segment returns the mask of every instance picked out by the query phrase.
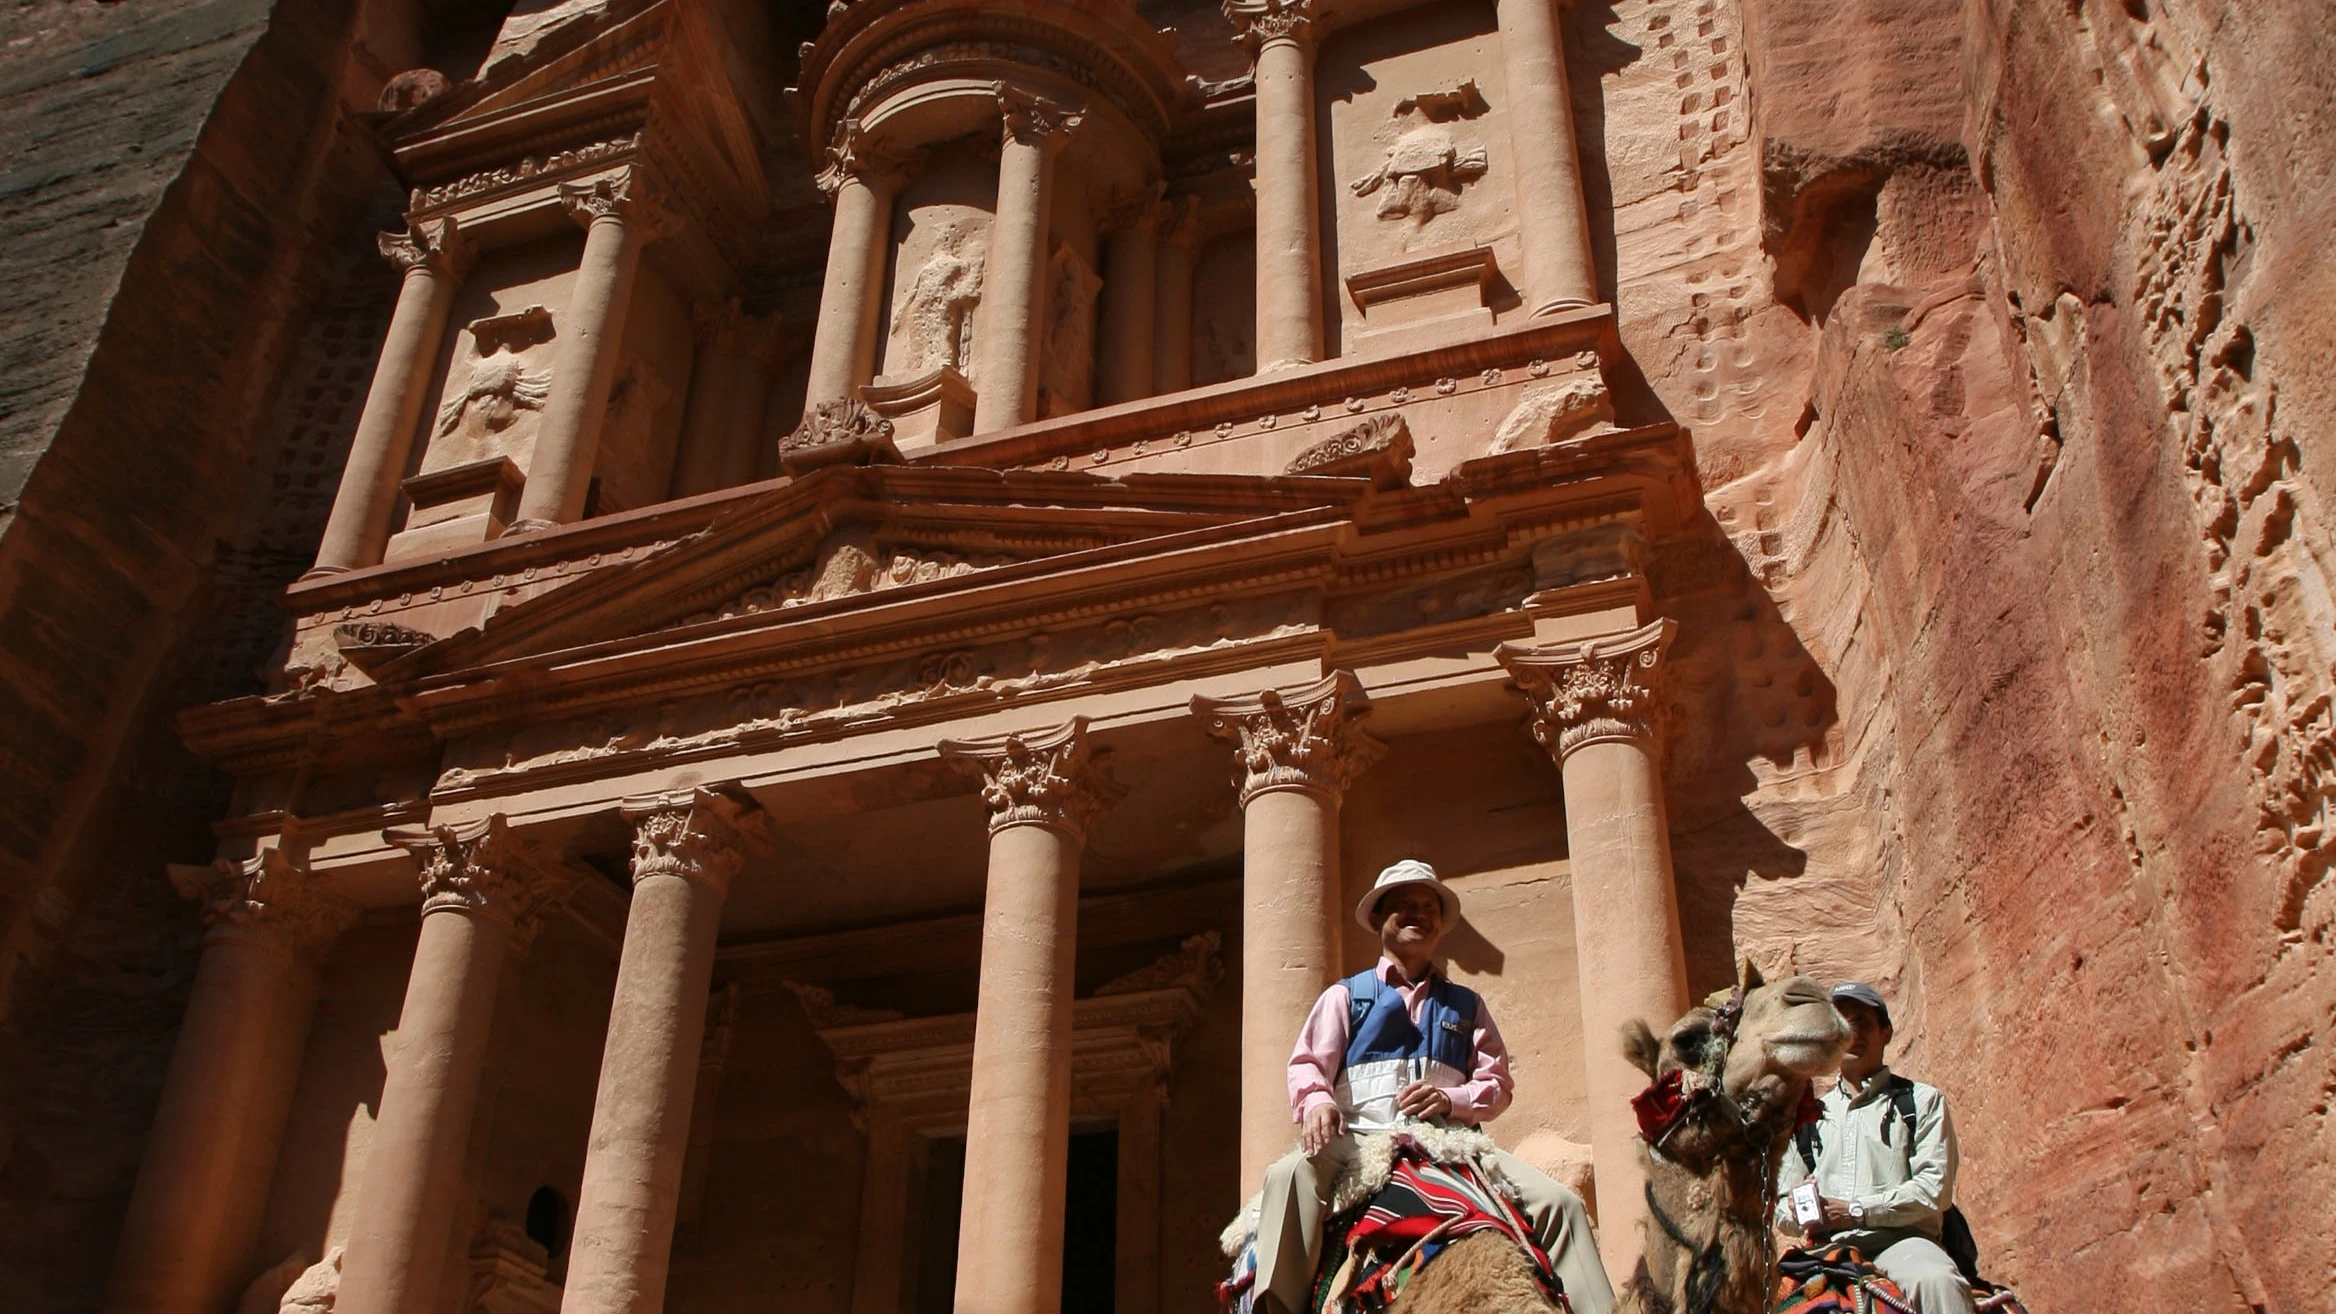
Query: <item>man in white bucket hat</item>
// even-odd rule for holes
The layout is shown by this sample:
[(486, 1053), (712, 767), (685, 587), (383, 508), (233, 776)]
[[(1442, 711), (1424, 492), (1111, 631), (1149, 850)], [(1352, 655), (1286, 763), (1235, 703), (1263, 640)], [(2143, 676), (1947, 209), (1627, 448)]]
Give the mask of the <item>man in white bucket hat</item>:
[[(1356, 908), (1357, 923), (1378, 937), (1383, 952), (1375, 967), (1334, 984), (1321, 995), (1301, 1031), (1289, 1063), (1289, 1089), (1301, 1143), (1268, 1170), (1256, 1237), (1255, 1291), (1266, 1314), (1306, 1314), (1320, 1256), (1322, 1230), (1339, 1177), (1357, 1155), (1356, 1135), (1420, 1127), (1477, 1126), (1508, 1106), (1513, 1087), (1504, 1044), (1481, 997), (1450, 980), (1435, 964), (1436, 949), (1460, 916), (1460, 897), (1426, 863), (1407, 858), (1386, 868)], [(1583, 1202), (1575, 1193), (1503, 1150), (1489, 1155), (1560, 1279), (1574, 1314), (1608, 1314), (1613, 1298)]]

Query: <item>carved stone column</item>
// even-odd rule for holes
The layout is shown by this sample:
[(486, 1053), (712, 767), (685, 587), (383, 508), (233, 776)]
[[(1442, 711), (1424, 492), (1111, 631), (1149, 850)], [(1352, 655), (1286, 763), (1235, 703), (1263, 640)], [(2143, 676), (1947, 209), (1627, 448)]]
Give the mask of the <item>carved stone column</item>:
[(1342, 923), (1339, 818), (1344, 789), (1385, 750), (1356, 724), (1369, 706), (1354, 676), (1343, 670), (1311, 685), (1236, 698), (1194, 697), (1191, 706), (1213, 735), (1236, 743), (1244, 821), (1244, 901), (1242, 1022), (1241, 1181), (1253, 1183), (1295, 1143), (1286, 1072), (1291, 1047), (1318, 996), (1339, 974)]
[(379, 234), (380, 253), (403, 273), (401, 286), (338, 490), (310, 576), (333, 574), (381, 563), (402, 480), (406, 475), (416, 432), (456, 291), (475, 252), (453, 218), (416, 225), (405, 235)]
[(1194, 269), (1198, 234), (1196, 198), (1188, 197), (1168, 203), (1159, 233), (1155, 269), (1155, 312), (1153, 385), (1154, 395), (1176, 392), (1191, 386)]
[(1100, 400), (1105, 404), (1141, 399), (1153, 395), (1156, 271), (1162, 206), (1155, 186), (1147, 190), (1139, 202), (1115, 212), (1104, 250), (1105, 274), (1102, 295)]
[(1118, 795), (1091, 759), (1083, 717), (1048, 732), (971, 741), (943, 741), (939, 752), (981, 771), (991, 837), (968, 1117), (966, 1165), (955, 1308), (961, 1314), (1055, 1314), (1059, 1308), (1070, 1106), (1072, 1011), (1079, 864), (1088, 821)]
[(566, 313), (558, 319), (560, 347), (512, 532), (519, 532), (572, 522), (582, 516), (597, 457), (597, 447), (619, 361), (619, 352), (642, 249), (668, 222), (654, 209), (646, 176), (635, 167), (585, 182), (561, 183), (558, 195), (571, 218), (586, 228), (586, 240)]
[(322, 891), (300, 860), (277, 848), (244, 863), (222, 860), (209, 867), (171, 867), (169, 875), (184, 896), (202, 899), (209, 930), (123, 1227), (107, 1307), (114, 1314), (177, 1314), (178, 1310), (228, 1310), (246, 1280), (312, 1017), (323, 954), (356, 915), (356, 906)]
[(728, 450), (744, 360), (745, 316), (735, 300), (702, 304), (693, 310), (696, 344), (683, 427), (670, 486), (673, 497), (687, 497), (719, 488), (731, 464)]
[(902, 1280), (913, 1265), (903, 1227), (910, 1213), (915, 1134), (898, 1115), (871, 1107), (862, 1114), (866, 1139), (850, 1314), (900, 1314)]
[(1256, 357), (1260, 374), (1320, 360), (1324, 351), (1313, 82), (1313, 0), (1225, 0), (1224, 13), (1245, 35), (1253, 50), (1256, 91)]
[(1633, 1143), (1638, 1130), (1628, 1102), (1646, 1080), (1620, 1053), (1616, 1038), (1625, 1021), (1638, 1017), (1662, 1029), (1687, 1008), (1687, 987), (1659, 759), (1660, 709), (1656, 685), (1663, 655), (1677, 627), (1667, 618), (1625, 634), (1540, 647), (1506, 642), (1494, 651), (1532, 705), (1530, 730), (1561, 768), (1570, 861), (1591, 1137), (1602, 1246), (1609, 1272), (1631, 1272), (1642, 1246), (1643, 1182)]
[(1539, 316), (1597, 301), (1598, 280), (1592, 252), (1566, 73), (1558, 0), (1497, 0), (1497, 19), (1505, 60), (1522, 256), (1522, 290), (1530, 315)]
[(816, 323), (804, 412), (824, 403), (851, 399), (857, 386), (872, 380), (881, 308), (879, 298), (887, 260), (895, 196), (917, 157), (891, 150), (866, 135), (855, 119), (841, 122), (816, 184), (834, 201), (835, 213), (818, 319)]
[(717, 487), (734, 487), (754, 481), (764, 464), (766, 410), (770, 397), (772, 368), (779, 352), (779, 338), (784, 324), (776, 311), (760, 317), (745, 316), (740, 323), (738, 368), (727, 412), (729, 416), (722, 474)]
[(626, 801), (619, 810), (634, 827), (632, 870), (634, 889), (617, 976), (561, 1308), (564, 1314), (657, 1314), (663, 1307), (719, 924), (727, 889), (750, 848), (769, 848), (767, 820), (749, 797), (701, 788), (670, 795)]
[(996, 206), (990, 231), (974, 347), (977, 392), (972, 430), (976, 434), (1025, 423), (1036, 417), (1054, 158), (1083, 118), (1083, 107), (1060, 104), (1000, 81), (992, 86), (1003, 124)]
[(437, 1309), (473, 1122), (501, 971), (508, 953), (525, 951), (549, 909), (566, 893), (566, 878), (496, 816), (460, 826), (391, 828), (384, 837), (416, 857), (423, 901), (419, 935), (363, 1178), (356, 1190), (336, 1314), (432, 1314)]

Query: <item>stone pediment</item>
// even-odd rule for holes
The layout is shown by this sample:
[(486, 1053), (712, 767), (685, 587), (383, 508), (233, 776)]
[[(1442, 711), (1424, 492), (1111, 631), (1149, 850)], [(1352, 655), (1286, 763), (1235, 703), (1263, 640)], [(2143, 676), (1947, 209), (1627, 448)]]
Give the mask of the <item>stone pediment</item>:
[(740, 627), (950, 591), (1001, 572), (1234, 522), (1351, 503), (1365, 491), (1321, 481), (1233, 476), (1149, 475), (1117, 480), (1073, 473), (871, 466), (826, 469), (746, 504), (661, 553), (609, 564), (583, 580), (503, 608), (478, 627), (423, 645), (376, 667), (374, 678), (388, 683), (571, 649), (670, 635), (678, 643), (702, 626)]

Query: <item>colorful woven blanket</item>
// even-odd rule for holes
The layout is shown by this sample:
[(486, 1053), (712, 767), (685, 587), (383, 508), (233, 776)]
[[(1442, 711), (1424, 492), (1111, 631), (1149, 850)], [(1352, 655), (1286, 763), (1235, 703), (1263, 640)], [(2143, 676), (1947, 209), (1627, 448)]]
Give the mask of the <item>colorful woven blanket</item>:
[(1490, 1230), (1502, 1234), (1526, 1256), (1546, 1294), (1563, 1309), (1568, 1306), (1550, 1260), (1516, 1206), (1469, 1163), (1436, 1163), (1414, 1146), (1400, 1145), (1390, 1179), (1359, 1212), (1333, 1222), (1347, 1224), (1334, 1253), (1327, 1253), (1314, 1295), (1316, 1311), (1331, 1314), (1342, 1309), (1370, 1314), (1385, 1310), (1444, 1248), (1463, 1237)]
[(1896, 1285), (1878, 1271), (1854, 1248), (1841, 1246), (1818, 1252), (1802, 1249), (1789, 1250), (1778, 1261), (1778, 1286), (1771, 1308), (1772, 1314), (1916, 1314), (1910, 1300)]

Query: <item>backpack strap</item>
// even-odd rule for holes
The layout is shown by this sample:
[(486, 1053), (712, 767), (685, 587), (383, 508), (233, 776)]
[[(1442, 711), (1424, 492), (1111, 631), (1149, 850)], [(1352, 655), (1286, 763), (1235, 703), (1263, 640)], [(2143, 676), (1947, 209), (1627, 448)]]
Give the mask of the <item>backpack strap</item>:
[[(1905, 1124), (1909, 1152), (1913, 1147), (1917, 1123), (1915, 1101), (1915, 1082), (1893, 1073), (1888, 1086), (1888, 1095), (1897, 1119)], [(1882, 1129), (1884, 1144), (1890, 1144), (1890, 1119), (1885, 1118)]]
[(1822, 1145), (1819, 1132), (1820, 1124), (1814, 1122), (1795, 1129), (1793, 1141), (1808, 1172), (1814, 1175)]

